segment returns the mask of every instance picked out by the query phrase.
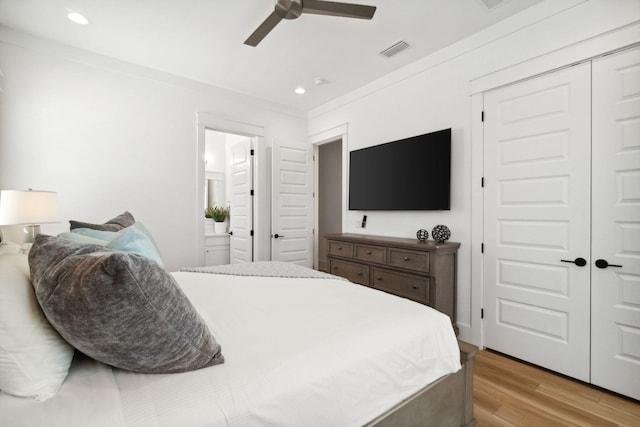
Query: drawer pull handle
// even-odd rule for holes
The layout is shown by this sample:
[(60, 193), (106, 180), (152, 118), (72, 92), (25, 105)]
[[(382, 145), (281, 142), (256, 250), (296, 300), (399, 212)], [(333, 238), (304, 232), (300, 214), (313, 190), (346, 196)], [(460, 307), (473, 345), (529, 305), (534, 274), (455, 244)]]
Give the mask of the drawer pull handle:
[(404, 261), (409, 261), (410, 260), (409, 257), (405, 256), (403, 258)]
[(342, 247), (338, 247), (337, 250), (341, 251), (342, 249)]
[(367, 249), (366, 254), (371, 254), (371, 252), (372, 251), (368, 250)]
[(420, 287), (419, 286), (414, 284), (413, 286), (412, 284), (412, 288), (415, 290), (418, 290)]
[(362, 272), (358, 272), (358, 276), (362, 276), (364, 274)]

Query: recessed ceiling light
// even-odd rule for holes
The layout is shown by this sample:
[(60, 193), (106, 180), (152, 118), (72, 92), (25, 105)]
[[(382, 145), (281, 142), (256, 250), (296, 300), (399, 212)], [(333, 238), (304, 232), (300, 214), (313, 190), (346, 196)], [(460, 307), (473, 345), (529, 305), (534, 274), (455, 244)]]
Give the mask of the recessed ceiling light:
[(306, 93), (306, 90), (302, 87), (298, 87), (295, 89), (295, 93), (301, 95)]
[(69, 12), (67, 15), (68, 18), (75, 23), (82, 25), (87, 25), (89, 22), (87, 18), (83, 15), (77, 12)]

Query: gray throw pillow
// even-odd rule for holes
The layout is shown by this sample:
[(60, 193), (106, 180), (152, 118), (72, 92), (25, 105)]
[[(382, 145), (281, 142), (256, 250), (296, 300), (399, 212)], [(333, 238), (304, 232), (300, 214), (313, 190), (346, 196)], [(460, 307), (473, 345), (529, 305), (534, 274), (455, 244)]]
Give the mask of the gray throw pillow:
[(72, 220), (70, 220), (70, 229), (73, 230), (77, 228), (88, 228), (96, 230), (107, 231), (118, 231), (134, 224), (136, 221), (132, 214), (126, 210), (125, 212), (109, 220), (103, 224), (95, 224), (83, 222)]
[(223, 363), (221, 348), (195, 309), (179, 287), (170, 273), (151, 259), (140, 255), (108, 249), (99, 245), (83, 244), (45, 235), (38, 235), (29, 253), (30, 272), (37, 299), (50, 323), (72, 346), (96, 360), (118, 368), (145, 373), (171, 373), (188, 371)]

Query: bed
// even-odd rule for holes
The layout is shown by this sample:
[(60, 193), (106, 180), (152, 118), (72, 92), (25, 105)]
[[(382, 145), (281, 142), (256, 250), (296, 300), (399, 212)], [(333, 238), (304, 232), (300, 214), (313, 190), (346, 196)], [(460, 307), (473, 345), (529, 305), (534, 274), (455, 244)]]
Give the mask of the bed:
[(472, 373), (475, 348), (457, 341), (448, 317), (428, 307), (306, 268), (280, 263), (255, 263), (250, 265), (212, 269), (190, 269), (170, 274), (221, 346), (225, 362), (187, 372), (164, 374), (139, 373), (112, 367), (76, 351), (68, 373), (56, 394), (41, 401), (0, 392), (0, 412), (4, 424), (14, 426), (289, 426), (430, 426), (474, 425), (472, 405)]

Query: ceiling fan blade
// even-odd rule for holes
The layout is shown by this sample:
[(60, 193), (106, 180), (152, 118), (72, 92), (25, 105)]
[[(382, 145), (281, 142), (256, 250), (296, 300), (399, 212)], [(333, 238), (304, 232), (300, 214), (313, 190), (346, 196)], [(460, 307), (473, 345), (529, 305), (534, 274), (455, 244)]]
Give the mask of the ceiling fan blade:
[(313, 0), (303, 0), (302, 3), (303, 8), (301, 13), (308, 13), (313, 14), (334, 16), (364, 19), (372, 19), (376, 10), (376, 6), (371, 6), (336, 2)]
[(244, 43), (245, 44), (253, 47), (257, 46), (282, 19), (274, 10), (263, 22), (247, 39)]

